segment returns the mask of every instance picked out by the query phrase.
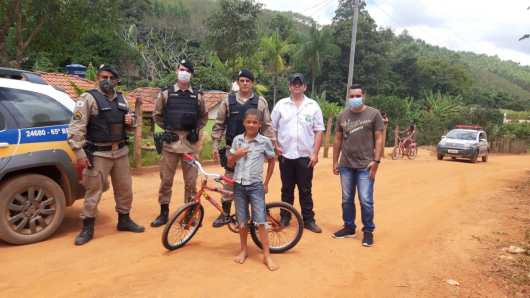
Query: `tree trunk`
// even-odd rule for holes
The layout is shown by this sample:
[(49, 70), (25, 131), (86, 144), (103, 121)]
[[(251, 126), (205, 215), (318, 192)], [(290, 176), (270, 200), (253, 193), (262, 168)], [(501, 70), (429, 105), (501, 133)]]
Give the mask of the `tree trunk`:
[(278, 73), (276, 69), (275, 73), (274, 86), (274, 92), (273, 105), (275, 106), (276, 101), (277, 97), (277, 93), (278, 77)]
[(13, 2), (10, 7), (7, 14), (7, 18), (2, 27), (0, 34), (0, 54), (2, 61), (3, 68), (4, 67), (9, 67), (9, 58), (6, 41), (9, 28), (11, 26), (16, 9), (18, 3), (22, 1), (20, 0), (13, 0)]
[(22, 61), (22, 56), (25, 49), (34, 37), (40, 30), (43, 25), (47, 19), (47, 16), (44, 17), (30, 35), (24, 43), (22, 27), (22, 1), (20, 0), (18, 3), (17, 19), (16, 23), (17, 31), (17, 49), (15, 63), (14, 68), (20, 69), (20, 65)]
[(232, 82), (235, 72), (236, 55), (234, 53), (233, 58), (232, 72), (231, 74), (229, 83), (230, 85), (230, 92), (228, 93), (232, 93), (233, 82)]

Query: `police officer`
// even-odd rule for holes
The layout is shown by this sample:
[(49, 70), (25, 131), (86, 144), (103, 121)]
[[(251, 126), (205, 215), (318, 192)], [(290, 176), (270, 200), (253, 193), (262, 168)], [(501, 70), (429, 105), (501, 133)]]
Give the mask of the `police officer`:
[[(239, 73), (237, 79), (237, 84), (240, 90), (234, 94), (230, 94), (223, 99), (212, 130), (213, 147), (212, 156), (214, 160), (218, 160), (220, 156), (219, 149), (223, 134), (226, 129), (226, 157), (230, 158), (231, 155), (230, 150), (234, 137), (245, 132), (243, 121), (245, 113), (248, 109), (256, 108), (261, 112), (263, 124), (261, 128), (261, 133), (270, 139), (275, 146), (276, 136), (273, 130), (267, 101), (262, 97), (254, 94), (252, 90), (255, 78), (252, 72), (243, 68)], [(233, 200), (232, 196), (223, 195), (221, 200), (222, 204), (222, 208), (225, 213), (230, 214), (231, 205)], [(221, 214), (213, 223), (213, 227), (220, 227), (229, 223), (230, 217), (225, 217)], [(225, 167), (225, 176), (231, 179), (233, 178), (233, 169)], [(230, 191), (234, 190), (232, 184), (225, 184), (224, 189)]]
[(188, 60), (182, 60), (176, 70), (179, 79), (175, 85), (171, 85), (161, 93), (156, 102), (153, 113), (153, 117), (157, 125), (164, 128), (164, 140), (160, 160), (160, 176), (161, 180), (158, 201), (161, 207), (160, 215), (151, 223), (151, 227), (158, 227), (167, 224), (169, 212), (169, 205), (171, 201), (173, 181), (177, 166), (180, 158), (183, 172), (184, 186), (184, 203), (188, 202), (190, 198), (196, 194), (196, 183), (198, 172), (195, 168), (184, 162), (185, 158), (182, 154), (186, 153), (197, 159), (198, 155), (198, 149), (199, 131), (208, 123), (208, 115), (203, 94), (191, 86), (190, 82), (194, 72), (194, 65)]
[[(109, 188), (107, 179), (110, 173), (116, 205), (115, 209), (118, 213), (117, 231), (144, 232), (144, 227), (136, 224), (129, 216), (133, 199), (132, 182), (128, 158), (128, 149), (125, 143), (126, 139), (126, 129), (136, 127), (136, 119), (131, 115), (129, 105), (121, 92), (116, 92), (115, 88), (118, 82), (118, 72), (112, 65), (100, 65), (96, 79), (98, 83), (97, 89), (89, 90), (81, 95), (78, 99), (68, 131), (68, 143), (76, 155), (78, 165), (84, 168), (82, 183), (86, 190), (84, 204), (81, 216), (83, 220), (83, 230), (75, 240), (75, 245), (83, 245), (93, 239), (95, 218), (99, 215), (97, 208), (103, 192)], [(85, 133), (87, 141), (85, 144)]]

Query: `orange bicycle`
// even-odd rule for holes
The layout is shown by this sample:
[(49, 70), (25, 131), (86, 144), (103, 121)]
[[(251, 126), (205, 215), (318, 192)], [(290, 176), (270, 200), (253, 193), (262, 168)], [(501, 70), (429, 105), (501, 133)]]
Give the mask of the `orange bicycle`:
[[(165, 248), (169, 250), (174, 250), (182, 247), (193, 237), (201, 226), (204, 215), (204, 209), (201, 203), (201, 197), (205, 198), (221, 213), (225, 216), (230, 216), (231, 220), (228, 226), (232, 232), (239, 233), (238, 224), (235, 215), (230, 215), (224, 212), (217, 202), (206, 193), (206, 189), (212, 191), (222, 194), (233, 196), (233, 192), (220, 188), (207, 185), (207, 180), (210, 176), (215, 181), (222, 184), (227, 183), (234, 184), (234, 181), (221, 175), (206, 173), (203, 169), (200, 163), (188, 154), (183, 155), (191, 161), (184, 161), (198, 169), (201, 175), (201, 186), (196, 195), (191, 198), (189, 202), (178, 209), (171, 217), (165, 227), (162, 236), (162, 242)], [(281, 253), (287, 251), (295, 246), (301, 239), (303, 232), (303, 222), (302, 217), (298, 211), (291, 205), (283, 202), (271, 202), (266, 205), (267, 229), (268, 233), (269, 247), (271, 253)], [(262, 244), (257, 229), (254, 225), (248, 224), (249, 232), (254, 243), (262, 250)], [(252, 217), (250, 221), (252, 224)]]

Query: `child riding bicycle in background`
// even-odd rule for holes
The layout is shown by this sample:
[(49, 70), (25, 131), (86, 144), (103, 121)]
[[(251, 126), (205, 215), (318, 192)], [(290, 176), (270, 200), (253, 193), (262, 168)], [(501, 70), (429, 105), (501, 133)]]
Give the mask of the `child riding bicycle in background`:
[(415, 129), (413, 124), (410, 124), (407, 130), (403, 131), (396, 131), (394, 132), (400, 134), (407, 133), (407, 135), (405, 139), (403, 144), (405, 149), (408, 149), (408, 146), (412, 143), (414, 142), (415, 134)]
[[(271, 258), (269, 249), (266, 210), (265, 195), (268, 191), (268, 185), (274, 169), (275, 163), (275, 154), (271, 140), (257, 132), (262, 124), (260, 111), (253, 108), (246, 111), (243, 123), (247, 132), (237, 136), (233, 139), (233, 143), (231, 149), (232, 156), (228, 159), (228, 167), (235, 167), (234, 175), (233, 179), (235, 183), (233, 188), (234, 200), (241, 244), (241, 251), (233, 261), (243, 264), (248, 255), (247, 241), (248, 229), (247, 223), (250, 219), (249, 208), (249, 202), (252, 209), (252, 224), (258, 227), (259, 237), (262, 243), (263, 251), (263, 261), (272, 272), (278, 268)], [(265, 181), (263, 184), (263, 166), (265, 158), (269, 161)]]

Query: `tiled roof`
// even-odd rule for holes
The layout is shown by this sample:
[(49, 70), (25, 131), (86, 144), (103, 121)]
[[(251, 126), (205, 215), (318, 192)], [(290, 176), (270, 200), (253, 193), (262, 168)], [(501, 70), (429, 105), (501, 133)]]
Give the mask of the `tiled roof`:
[(222, 99), (229, 93), (223, 92), (204, 92), (204, 95), (206, 103), (206, 107), (207, 111), (209, 111), (216, 106), (221, 103)]
[(143, 103), (143, 113), (152, 113), (154, 109), (154, 106), (158, 97), (160, 90), (160, 88), (145, 87), (141, 87), (136, 89), (133, 91), (127, 94), (127, 99), (133, 111), (135, 111), (135, 102), (137, 98), (141, 98)]
[[(154, 106), (160, 92), (160, 88), (144, 87), (136, 89), (127, 95), (128, 101), (134, 112), (134, 103), (137, 98), (141, 98), (143, 102), (143, 112), (152, 113), (154, 109)], [(222, 100), (228, 93), (224, 92), (204, 92), (204, 96), (205, 98), (207, 111), (208, 111), (220, 103)]]
[(96, 83), (87, 79), (85, 79), (75, 75), (68, 75), (64, 74), (50, 73), (39, 71), (34, 72), (40, 74), (43, 79), (50, 85), (52, 85), (63, 88), (70, 97), (75, 101), (77, 101), (78, 97), (77, 93), (74, 91), (74, 87), (71, 85), (70, 81), (74, 83), (78, 87), (82, 89), (92, 89), (96, 87)]

